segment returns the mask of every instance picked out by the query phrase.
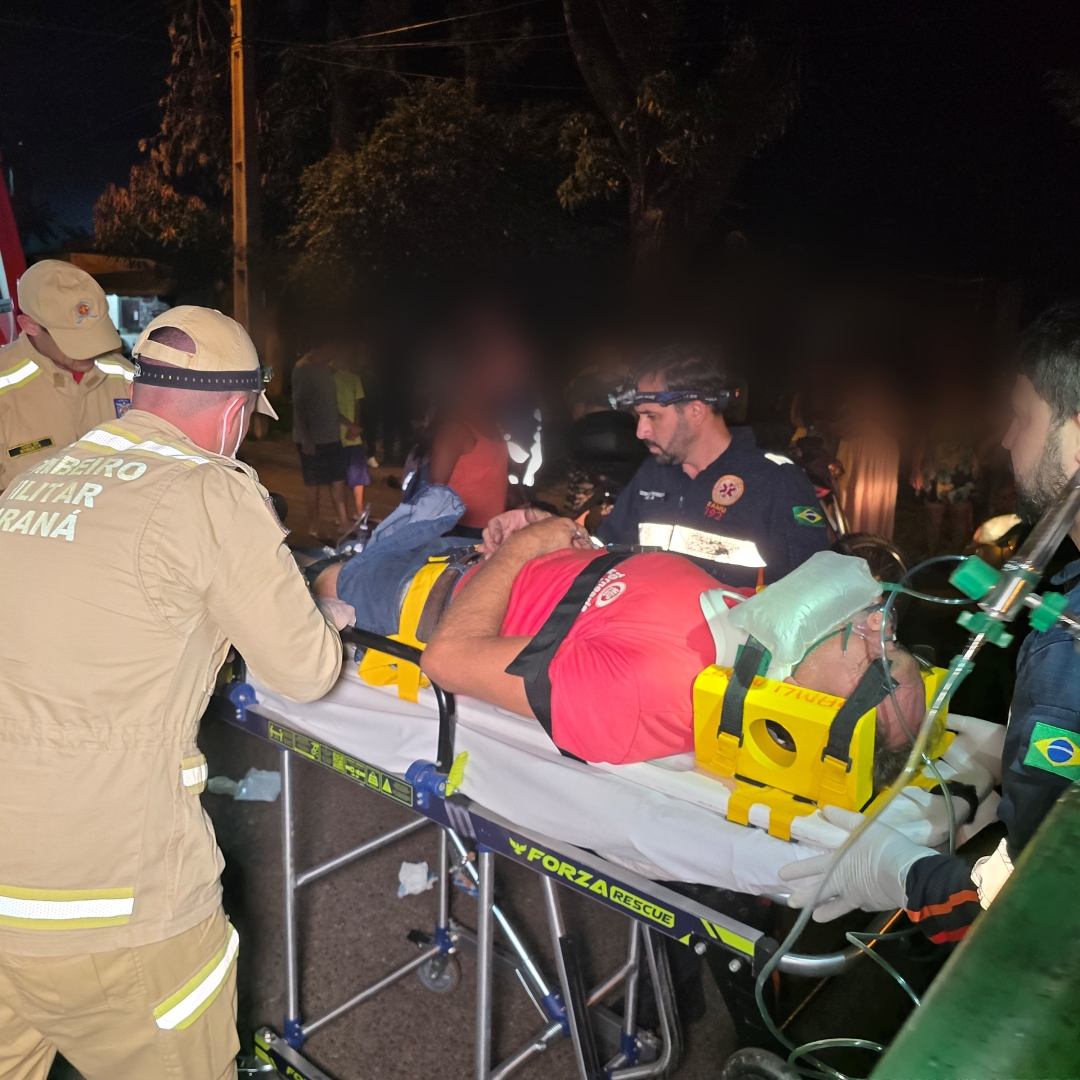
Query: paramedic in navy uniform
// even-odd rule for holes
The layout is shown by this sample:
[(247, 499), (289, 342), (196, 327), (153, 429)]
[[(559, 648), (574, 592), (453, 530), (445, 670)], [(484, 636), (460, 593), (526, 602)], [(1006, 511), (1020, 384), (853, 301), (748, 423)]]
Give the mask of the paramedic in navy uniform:
[(829, 547), (825, 522), (812, 483), (790, 459), (758, 449), (750, 428), (729, 429), (722, 414), (730, 396), (720, 363), (708, 351), (673, 345), (652, 355), (636, 371), (636, 388), (621, 400), (634, 405), (638, 418), (637, 434), (653, 455), (640, 468), (596, 533), (607, 544), (639, 544), (691, 555), (704, 569), (734, 586), (768, 584), (787, 574), (814, 553)]

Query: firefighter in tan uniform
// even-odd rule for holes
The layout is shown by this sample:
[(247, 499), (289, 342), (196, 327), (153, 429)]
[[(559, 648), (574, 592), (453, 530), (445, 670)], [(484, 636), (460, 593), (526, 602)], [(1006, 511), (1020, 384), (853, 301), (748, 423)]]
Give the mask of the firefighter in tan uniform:
[(235, 975), (238, 938), (222, 912), (219, 874), (223, 864), (200, 800), (208, 769), (196, 746), (197, 724), (231, 643), (266, 686), (300, 702), (318, 698), (333, 686), (342, 661), (339, 633), (318, 611), (283, 541), (283, 532), (253, 471), (233, 458), (255, 410), (268, 412), (257, 353), (241, 326), (216, 311), (182, 306), (155, 318), (136, 345), (137, 372), (132, 411), (86, 433), (13, 480), (0, 500), (0, 784), (0, 1080), (44, 1080), (57, 1049), (89, 1080), (213, 1080), (236, 1076)]
[(123, 344), (109, 317), (104, 291), (88, 274), (66, 262), (45, 259), (28, 269), (18, 282), (20, 337), (0, 350), (0, 490), (5, 489), (12, 478), (75, 440), (100, 423), (118, 419), (130, 406), (133, 368), (119, 351)]

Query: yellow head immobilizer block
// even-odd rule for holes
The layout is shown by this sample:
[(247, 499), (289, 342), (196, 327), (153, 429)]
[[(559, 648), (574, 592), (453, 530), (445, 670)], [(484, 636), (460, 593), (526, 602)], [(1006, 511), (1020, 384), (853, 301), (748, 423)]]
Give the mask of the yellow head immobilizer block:
[[(695, 745), (697, 765), (706, 770), (736, 780), (737, 786), (728, 803), (727, 818), (747, 825), (751, 806), (756, 803), (770, 807), (769, 833), (789, 840), (792, 818), (813, 812), (820, 805), (834, 805), (860, 811), (872, 800), (876, 712), (874, 706), (854, 720), (850, 735), (834, 731), (834, 723), (846, 699), (757, 675), (747, 689), (741, 712), (741, 729), (729, 721), (721, 731), (722, 706), (734, 674), (731, 669), (711, 666), (697, 677), (694, 687)], [(936, 668), (923, 675), (928, 704), (946, 672)], [(940, 754), (948, 742), (938, 737), (933, 748)]]

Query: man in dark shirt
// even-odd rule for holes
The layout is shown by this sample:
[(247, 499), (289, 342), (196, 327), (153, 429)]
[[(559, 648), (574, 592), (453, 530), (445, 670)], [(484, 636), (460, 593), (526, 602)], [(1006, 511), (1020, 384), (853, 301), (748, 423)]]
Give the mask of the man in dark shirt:
[[(911, 842), (886, 826), (874, 823), (840, 861), (822, 895), (837, 898), (816, 909), (815, 916), (820, 922), (852, 909), (881, 910), (902, 906), (935, 942), (958, 941), (982, 908), (988, 907), (1013, 870), (1013, 864), (1061, 793), (1080, 778), (1080, 656), (1070, 635), (1058, 626), (1028, 634), (1018, 656), (1016, 682), (1002, 756), (1002, 797), (997, 814), (1007, 831), (996, 852), (971, 866), (960, 855), (943, 855)], [(1011, 451), (1020, 514), (1034, 522), (1054, 502), (1080, 463), (1080, 303), (1056, 306), (1038, 318), (1027, 331), (1020, 352), (1020, 369), (1013, 394), (1013, 420), (1002, 444)], [(811, 901), (831, 854), (783, 867), (780, 875), (796, 887), (790, 903), (802, 907)], [(1069, 610), (1080, 610), (1080, 558), (1052, 579), (1050, 584), (1067, 592)], [(854, 829), (861, 816), (827, 809), (844, 828)], [(1080, 545), (1080, 520), (1070, 530), (1070, 537)]]
[(689, 555), (710, 573), (735, 586), (752, 586), (778, 580), (828, 544), (825, 522), (811, 481), (788, 458), (759, 450), (749, 428), (729, 429), (722, 414), (731, 397), (726, 377), (717, 359), (704, 350), (675, 345), (653, 354), (636, 372), (636, 391), (629, 396), (638, 416), (638, 435), (652, 453), (620, 496), (596, 533), (606, 544), (639, 544)]

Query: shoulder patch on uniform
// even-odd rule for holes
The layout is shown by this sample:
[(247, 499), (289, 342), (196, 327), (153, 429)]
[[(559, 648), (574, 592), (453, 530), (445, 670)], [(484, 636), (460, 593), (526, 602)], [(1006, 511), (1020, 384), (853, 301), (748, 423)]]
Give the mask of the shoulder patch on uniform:
[(52, 437), (46, 437), (41, 439), (21, 444), (8, 448), (8, 456), (11, 458), (16, 458), (29, 454), (35, 453), (47, 448), (53, 447), (55, 443)]
[(719, 478), (713, 486), (711, 493), (712, 501), (723, 507), (731, 506), (741, 498), (745, 490), (745, 483), (738, 475), (728, 474)]
[(824, 527), (825, 521), (825, 517), (821, 511), (812, 506), (793, 506), (792, 511), (793, 517), (798, 524), (815, 527)]
[(794, 464), (793, 460), (785, 456), (769, 452), (764, 453), (764, 457), (778, 465)]
[(1028, 750), (1023, 763), (1063, 777), (1072, 781), (1080, 781), (1080, 733), (1042, 723), (1037, 723), (1032, 732)]

